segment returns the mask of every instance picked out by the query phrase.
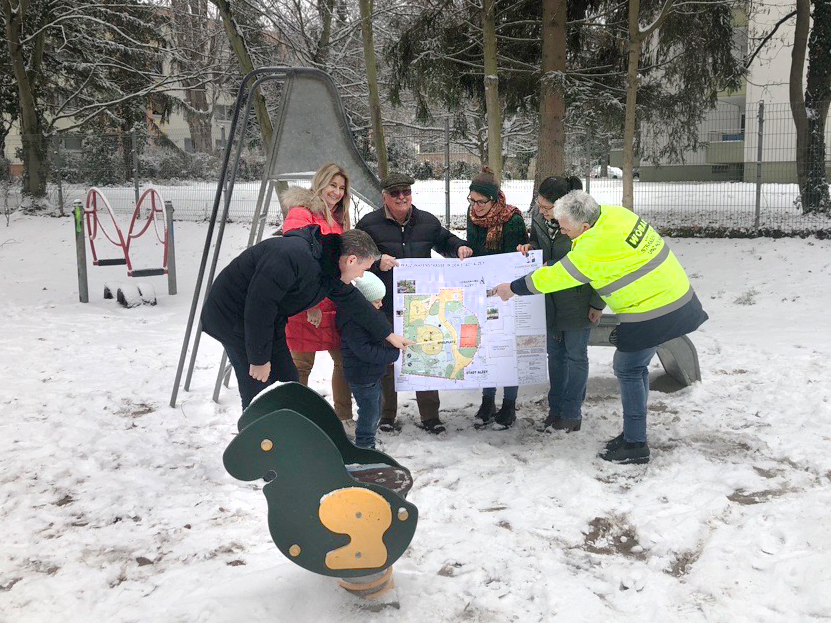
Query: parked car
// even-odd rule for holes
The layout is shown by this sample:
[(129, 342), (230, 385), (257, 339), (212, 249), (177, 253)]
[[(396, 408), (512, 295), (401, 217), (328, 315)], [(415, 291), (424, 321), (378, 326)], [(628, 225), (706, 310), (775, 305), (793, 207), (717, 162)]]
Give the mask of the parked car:
[[(622, 179), (622, 169), (612, 166), (606, 166), (606, 175), (605, 177), (613, 179)], [(602, 169), (601, 165), (596, 165), (591, 171), (591, 177), (597, 178), (601, 177)]]

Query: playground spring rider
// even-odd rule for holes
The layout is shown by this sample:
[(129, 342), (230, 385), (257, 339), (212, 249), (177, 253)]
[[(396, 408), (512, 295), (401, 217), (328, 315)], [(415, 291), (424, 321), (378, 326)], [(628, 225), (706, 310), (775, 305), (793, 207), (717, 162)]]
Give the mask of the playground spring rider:
[[(171, 203), (164, 201), (158, 191), (151, 187), (142, 194), (135, 206), (126, 237), (119, 226), (109, 202), (99, 189), (93, 187), (87, 192), (85, 205), (76, 200), (74, 207), (76, 246), (78, 263), (79, 297), (81, 302), (88, 302), (88, 285), (86, 269), (86, 248), (84, 240), (84, 228), (88, 237), (94, 266), (126, 265), (128, 277), (143, 277), (168, 275), (168, 291), (170, 295), (176, 294), (175, 252), (172, 220), (173, 208)], [(157, 239), (163, 246), (162, 268), (134, 269), (130, 252), (131, 242), (149, 231), (151, 223)], [(136, 286), (124, 284), (111, 285), (105, 283), (104, 298), (113, 298), (113, 290), (117, 290), (116, 298), (124, 307), (130, 307), (143, 303), (155, 304), (155, 292), (149, 284), (141, 282)], [(119, 249), (123, 257), (109, 258), (99, 258), (96, 246), (100, 234)], [(101, 220), (101, 212), (105, 209), (115, 233), (108, 232)], [(138, 230), (142, 206), (149, 204), (147, 219), (143, 226)]]
[(242, 481), (266, 480), (263, 490), (268, 506), (268, 525), (273, 541), (286, 558), (309, 571), (339, 579), (339, 585), (355, 596), (372, 599), (378, 605), (399, 607), (395, 594), (392, 565), (406, 550), (415, 534), (419, 510), (405, 498), (414, 483), (410, 471), (382, 451), (357, 447), (348, 438), (331, 405), (313, 390), (295, 382), (274, 384), (254, 400), (238, 421), (239, 434), (229, 443), (222, 460), (229, 474)]

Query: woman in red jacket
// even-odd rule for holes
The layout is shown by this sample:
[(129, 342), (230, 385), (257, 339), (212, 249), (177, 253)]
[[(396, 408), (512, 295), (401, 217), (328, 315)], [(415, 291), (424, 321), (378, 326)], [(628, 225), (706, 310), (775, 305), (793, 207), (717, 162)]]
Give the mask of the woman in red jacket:
[[(317, 351), (328, 351), (334, 363), (332, 378), (333, 403), (338, 417), (343, 421), (352, 421), (352, 408), (351, 393), (343, 372), (339, 335), (336, 326), (336, 307), (327, 297), (316, 306), (289, 318), (286, 328), (286, 340), (302, 384), (307, 385)], [(348, 209), (350, 204), (349, 179), (345, 170), (336, 164), (330, 163), (322, 166), (313, 177), (311, 188), (292, 187), (282, 193), (280, 199), (282, 206), (289, 206), (282, 228), (283, 232), (313, 224), (319, 225), (322, 234), (341, 233), (351, 228)]]

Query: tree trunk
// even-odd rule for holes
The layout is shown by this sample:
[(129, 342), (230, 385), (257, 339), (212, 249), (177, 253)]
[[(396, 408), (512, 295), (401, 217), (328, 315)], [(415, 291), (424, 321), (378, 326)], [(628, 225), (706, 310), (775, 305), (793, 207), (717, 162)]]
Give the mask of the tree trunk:
[[(173, 13), (173, 26), (175, 30), (175, 42), (180, 47), (179, 54), (186, 59), (182, 63), (185, 73), (197, 73), (203, 64), (203, 57), (210, 54), (213, 46), (209, 46), (205, 49), (211, 26), (209, 19), (208, 0), (172, 0), (171, 5)], [(184, 111), (184, 116), (187, 123), (194, 151), (204, 153), (212, 151), (212, 143), (210, 109), (205, 85), (198, 84), (198, 79), (183, 81), (185, 102), (189, 105)]]
[(551, 175), (563, 175), (565, 171), (565, 130), (564, 126), (565, 108), (564, 89), (562, 80), (566, 67), (566, 0), (543, 0), (542, 13), (542, 49), (541, 68), (542, 74), (539, 113), (539, 123), (535, 188), (537, 188), (542, 180)]
[(502, 169), (502, 145), (501, 136), (502, 124), (498, 82), (497, 45), (496, 41), (494, 0), (483, 0), (482, 16), (484, 66), (484, 78), (485, 100), (488, 125), (488, 161), (498, 183), (501, 181)]
[[(230, 45), (238, 60), (242, 74), (246, 75), (255, 69), (244, 38), (237, 28), (236, 23), (233, 17), (231, 5), (229, 0), (210, 0), (219, 11)], [(263, 143), (263, 151), (266, 155), (270, 148), (273, 131), (273, 127), (266, 106), (265, 99), (261, 92), (254, 94), (255, 100), (253, 105), (259, 125)], [(229, 137), (230, 141), (234, 137)]]
[(204, 85), (197, 88), (185, 88), (185, 94), (186, 100), (190, 108), (185, 109), (185, 119), (188, 125), (194, 151), (200, 153), (209, 153), (213, 150), (212, 139), (212, 130), (210, 114), (206, 91)]
[(808, 205), (805, 192), (807, 188), (808, 134), (808, 124), (803, 89), (803, 74), (805, 62), (807, 43), (810, 27), (810, 0), (796, 0), (797, 11), (789, 81), (789, 96), (792, 115), (796, 130), (796, 154), (797, 178), (801, 203), (804, 211)]
[(831, 64), (828, 59), (831, 54), (831, 0), (814, 0), (813, 24), (808, 44), (808, 54), (809, 60), (805, 98), (805, 106), (807, 115), (807, 185), (804, 194), (803, 212), (831, 213), (831, 199), (827, 182), (826, 163), (825, 126), (831, 100)]
[(376, 56), (374, 48), (372, 24), (372, 0), (359, 0), (365, 64), (369, 95), (369, 105), (374, 142), (378, 166), (378, 177), (382, 179), (388, 175), (388, 160), (381, 114), (381, 110), (378, 86)]
[(321, 32), (312, 61), (323, 69), (328, 59), (331, 35), (331, 28), (333, 12), (334, 12), (335, 0), (318, 0), (318, 11), (321, 22)]
[(634, 140), (636, 125), (636, 107), (639, 82), (638, 70), (640, 53), (642, 41), (639, 24), (639, 18), (640, 0), (629, 0), (628, 25), (629, 38), (628, 43), (628, 55), (626, 79), (626, 97), (623, 154), (623, 187), (622, 206), (632, 209), (634, 205), (633, 194), (633, 170)]
[[(44, 123), (36, 102), (33, 83), (27, 70), (27, 62), (20, 39), (25, 10), (25, 5), (17, 4), (13, 9), (9, 0), (2, 0), (1, 4), (5, 25), (5, 32), (9, 53), (9, 61), (16, 81), (19, 104), (19, 120), (22, 144), (24, 172), (22, 193), (38, 203), (46, 197), (46, 185), (48, 177), (48, 142), (45, 135)], [(43, 49), (44, 30), (37, 38), (34, 48), (36, 52)], [(32, 62), (39, 66), (38, 59), (33, 57)], [(33, 71), (32, 76), (37, 75), (37, 71)]]

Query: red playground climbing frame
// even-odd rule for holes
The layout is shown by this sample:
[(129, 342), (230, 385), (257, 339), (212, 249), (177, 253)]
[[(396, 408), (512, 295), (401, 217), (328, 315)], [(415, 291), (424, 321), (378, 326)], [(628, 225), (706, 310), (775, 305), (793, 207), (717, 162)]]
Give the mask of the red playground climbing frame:
[[(99, 189), (91, 188), (87, 193), (84, 211), (87, 232), (94, 266), (126, 265), (128, 277), (141, 277), (168, 274), (169, 233), (167, 226), (167, 209), (161, 195), (155, 188), (151, 187), (144, 191), (137, 203), (133, 212), (126, 238), (116, 220), (115, 215), (107, 199)], [(130, 255), (131, 242), (143, 235), (149, 230), (151, 223), (158, 241), (163, 245), (162, 268), (134, 269)], [(96, 248), (99, 233), (111, 243), (121, 249), (124, 258), (99, 259)], [(141, 218), (141, 207), (149, 200), (149, 211), (145, 223), (138, 229)], [(114, 233), (109, 232), (101, 220), (104, 210), (109, 217), (104, 222), (111, 221)]]

